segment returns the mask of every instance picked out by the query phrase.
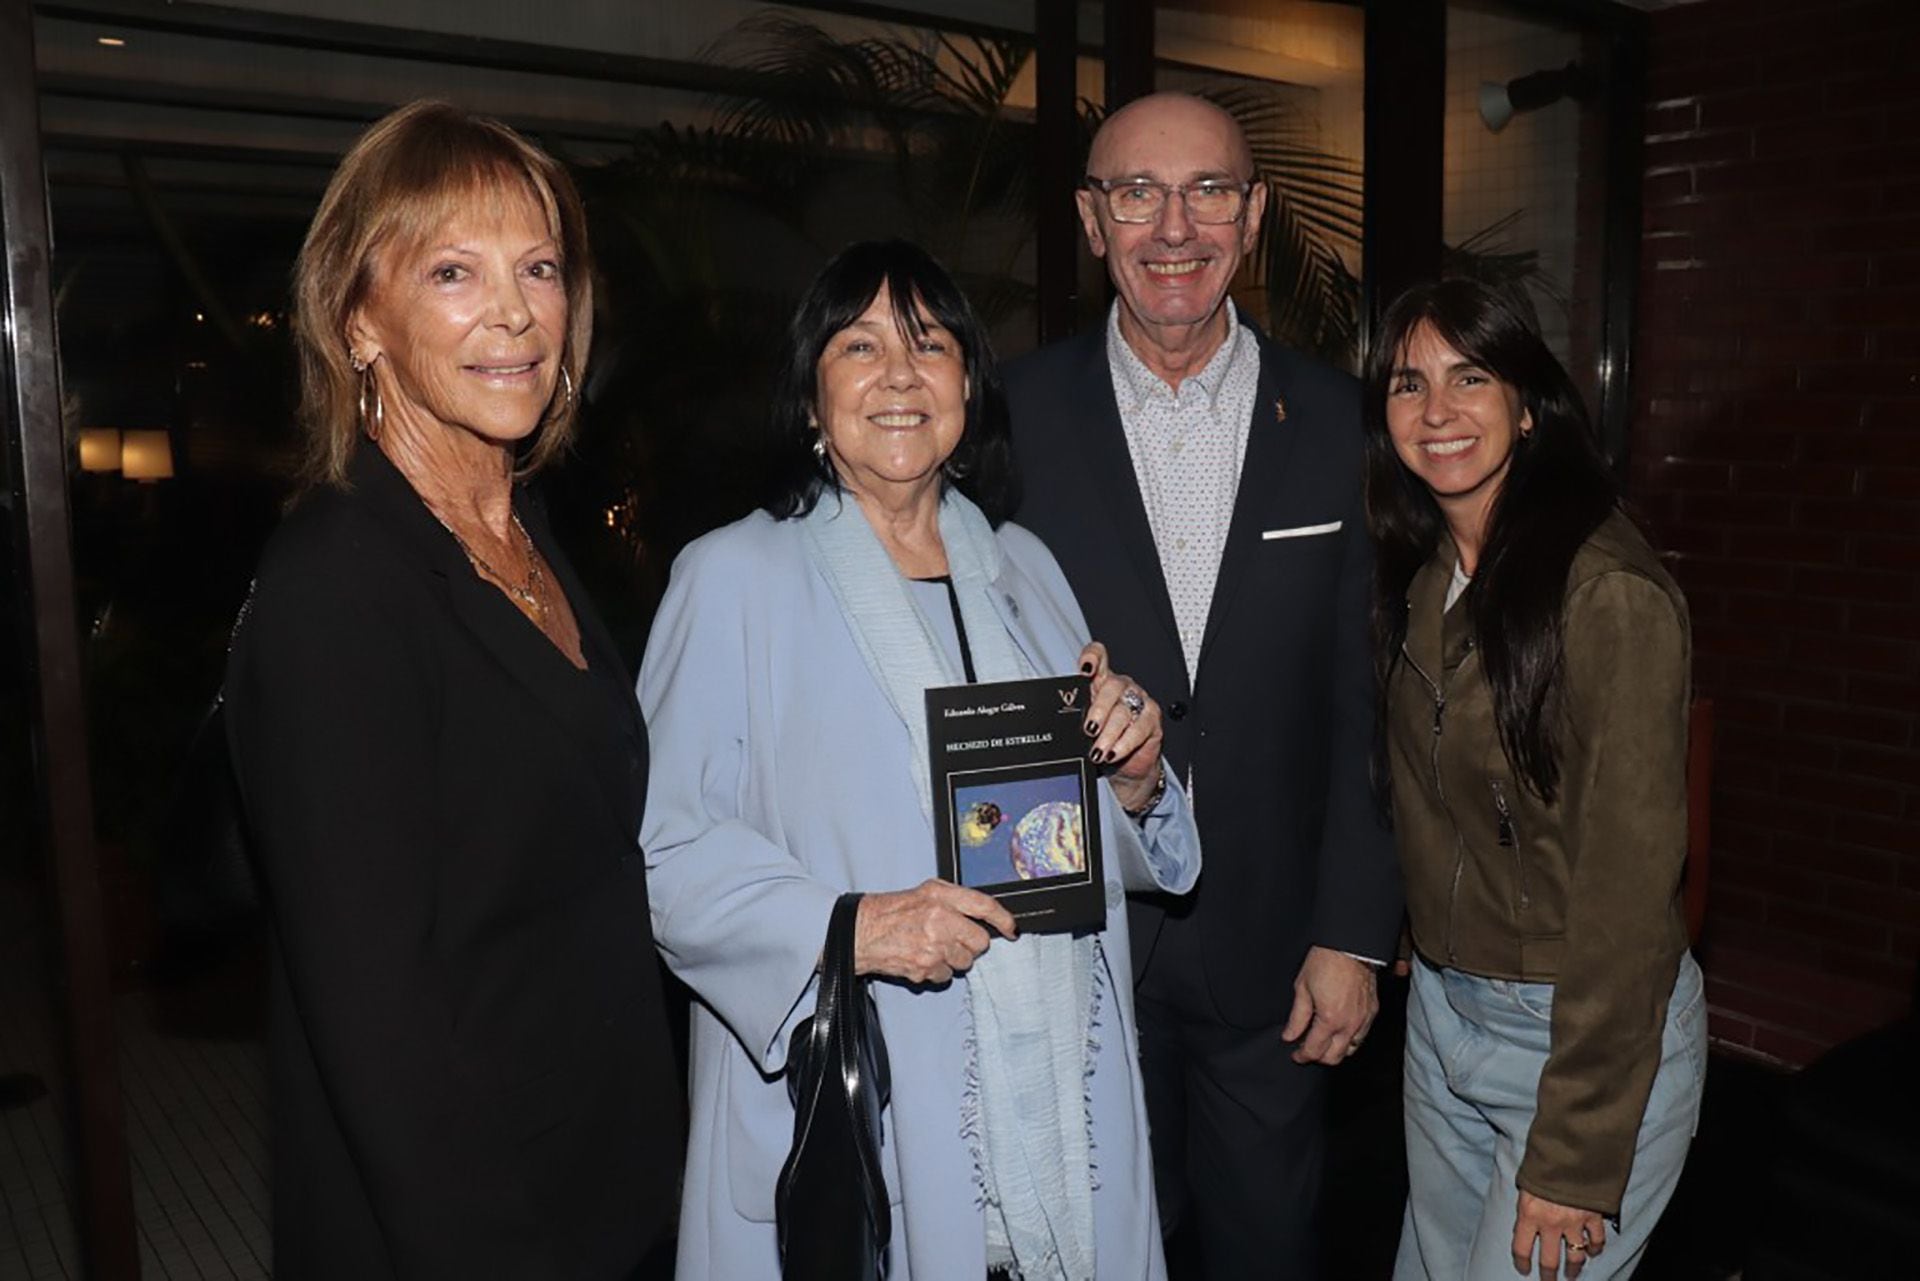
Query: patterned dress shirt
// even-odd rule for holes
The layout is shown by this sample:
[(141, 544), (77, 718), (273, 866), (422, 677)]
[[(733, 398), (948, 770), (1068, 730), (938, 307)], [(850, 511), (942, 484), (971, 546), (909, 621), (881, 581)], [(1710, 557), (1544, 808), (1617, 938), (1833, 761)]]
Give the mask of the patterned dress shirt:
[(1231, 522), (1258, 386), (1260, 359), (1257, 341), (1240, 326), (1231, 300), (1226, 301), (1229, 335), (1203, 368), (1173, 389), (1137, 357), (1120, 332), (1118, 302), (1110, 312), (1106, 349), (1121, 422), (1178, 627), (1191, 687), (1196, 680), (1202, 641)]
[[(1178, 627), (1191, 687), (1195, 685), (1206, 623), (1231, 522), (1258, 389), (1260, 357), (1257, 341), (1243, 327), (1229, 298), (1227, 338), (1201, 371), (1184, 379), (1176, 391), (1152, 372), (1128, 346), (1118, 326), (1119, 303), (1110, 310), (1106, 349), (1121, 422)], [(1382, 960), (1346, 951), (1347, 956), (1377, 969), (1385, 964)], [(1191, 769), (1186, 780), (1190, 806), (1199, 811)]]

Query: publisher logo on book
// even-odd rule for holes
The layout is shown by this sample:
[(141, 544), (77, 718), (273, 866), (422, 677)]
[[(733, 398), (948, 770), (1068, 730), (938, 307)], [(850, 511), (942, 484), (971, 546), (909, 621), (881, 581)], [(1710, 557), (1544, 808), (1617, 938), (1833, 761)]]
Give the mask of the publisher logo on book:
[(1060, 714), (1078, 714), (1078, 697), (1081, 691), (1080, 687), (1075, 686), (1056, 690), (1062, 705), (1058, 710)]

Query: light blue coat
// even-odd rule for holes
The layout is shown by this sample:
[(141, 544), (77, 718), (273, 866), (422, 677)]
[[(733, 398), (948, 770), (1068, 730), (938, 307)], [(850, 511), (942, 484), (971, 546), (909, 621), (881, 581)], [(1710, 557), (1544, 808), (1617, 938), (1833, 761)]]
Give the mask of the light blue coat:
[[(679, 1238), (680, 1281), (774, 1281), (779, 1275), (774, 1219), (774, 1186), (791, 1139), (793, 1115), (781, 1073), (792, 1028), (812, 1010), (812, 975), (833, 903), (841, 891), (909, 889), (936, 872), (933, 834), (915, 790), (908, 731), (865, 665), (832, 590), (807, 557), (799, 523), (756, 514), (692, 543), (677, 561), (643, 663), (638, 689), (651, 736), (651, 781), (643, 831), (655, 938), (672, 969), (693, 989), (690, 1137)], [(1096, 1247), (1101, 1281), (1164, 1277), (1139, 1071), (1124, 890), (1190, 891), (1201, 868), (1197, 833), (1177, 785), (1147, 822), (1145, 840), (1102, 783), (1108, 912), (1089, 1096), (1094, 1154)], [(915, 991), (888, 981), (873, 984), (893, 1070), (883, 1158), (894, 1214), (890, 1281), (980, 1281), (985, 1273), (984, 1228), (972, 1153), (961, 1133), (968, 1016), (963, 977), (944, 988)], [(1011, 637), (1039, 673), (1072, 671), (1087, 636), (1084, 620), (1054, 559), (1032, 534), (1009, 524), (997, 531), (1003, 568), (991, 594)]]

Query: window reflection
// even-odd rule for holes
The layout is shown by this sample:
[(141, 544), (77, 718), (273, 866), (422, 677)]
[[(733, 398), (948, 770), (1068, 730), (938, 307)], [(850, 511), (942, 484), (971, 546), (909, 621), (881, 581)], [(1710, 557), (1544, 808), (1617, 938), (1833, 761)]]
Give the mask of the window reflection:
[(1545, 23), (1493, 3), (1455, 2), (1448, 8), (1448, 39), (1444, 227), (1450, 269), (1514, 286), (1532, 301), (1543, 335), (1596, 409), (1600, 387), (1599, 344), (1605, 196), (1604, 70), (1591, 36)]
[(1232, 291), (1236, 305), (1281, 341), (1350, 370), (1357, 366), (1360, 313), (1360, 225), (1363, 191), (1364, 12), (1355, 4), (1291, 2), (1258, 7), (1162, 6), (1157, 19), (1158, 87), (1200, 93), (1224, 105), (1240, 120), (1272, 190), (1262, 242)]

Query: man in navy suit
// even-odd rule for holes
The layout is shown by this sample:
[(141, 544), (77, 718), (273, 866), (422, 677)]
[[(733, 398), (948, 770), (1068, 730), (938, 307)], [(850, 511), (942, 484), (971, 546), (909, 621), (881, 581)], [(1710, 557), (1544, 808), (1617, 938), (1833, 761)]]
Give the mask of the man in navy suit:
[(1115, 111), (1095, 137), (1078, 206), (1090, 250), (1106, 263), (1118, 297), (1104, 326), (1014, 362), (1006, 376), (1024, 497), (1018, 516), (1058, 557), (1097, 637), (1166, 707), (1166, 757), (1190, 784), (1208, 864), (1197, 891), (1184, 900), (1134, 903), (1135, 975), (1143, 1062), (1163, 1222), (1193, 1224), (1209, 1280), (1316, 1276), (1313, 1220), (1320, 1180), (1326, 1071), (1359, 1049), (1378, 1007), (1374, 970), (1394, 949), (1403, 903), (1392, 844), (1374, 799), (1368, 767), (1376, 714), (1368, 635), (1370, 556), (1364, 521), (1359, 393), (1355, 380), (1272, 343), (1236, 314), (1227, 287), (1255, 242), (1268, 197), (1239, 126), (1222, 110), (1190, 95), (1155, 94)]

